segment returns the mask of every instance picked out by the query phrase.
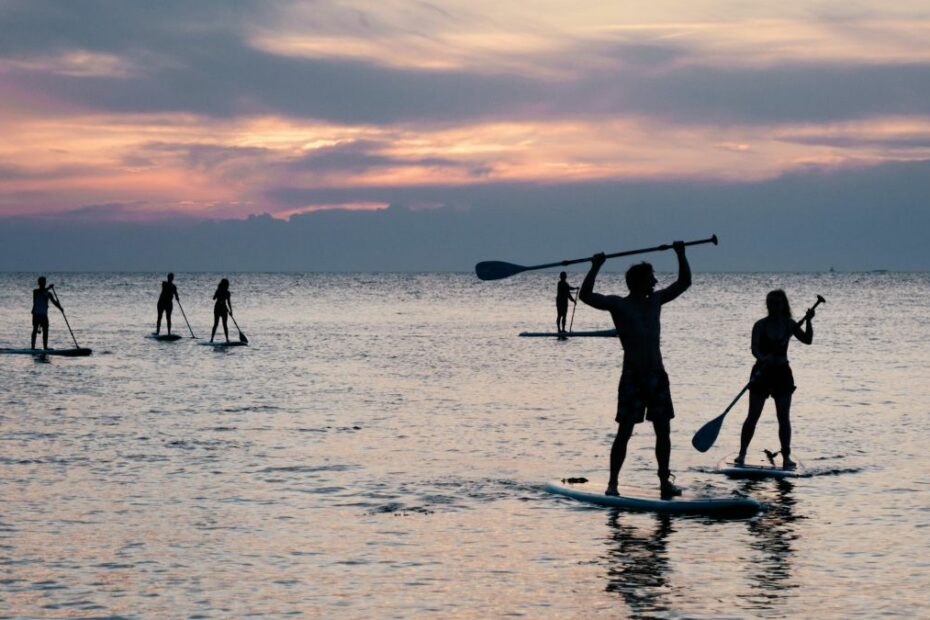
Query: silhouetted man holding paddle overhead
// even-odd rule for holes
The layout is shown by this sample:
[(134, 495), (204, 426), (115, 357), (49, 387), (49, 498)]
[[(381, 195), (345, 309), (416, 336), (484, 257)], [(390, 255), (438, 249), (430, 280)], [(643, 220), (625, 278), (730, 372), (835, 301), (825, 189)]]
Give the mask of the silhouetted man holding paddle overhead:
[(625, 297), (593, 293), (594, 284), (599, 271), (606, 259), (602, 252), (591, 258), (592, 266), (581, 287), (579, 297), (583, 302), (597, 309), (610, 311), (624, 351), (622, 372), (618, 392), (618, 405), (616, 418), (619, 428), (611, 450), (609, 479), (606, 495), (618, 495), (618, 475), (626, 455), (627, 445), (636, 424), (648, 419), (652, 422), (656, 435), (656, 453), (662, 498), (669, 498), (681, 494), (681, 490), (672, 482), (669, 464), (671, 447), (670, 438), (670, 421), (674, 416), (668, 378), (663, 365), (660, 349), (660, 320), (661, 306), (682, 294), (691, 284), (691, 272), (685, 253), (685, 244), (678, 240), (672, 246), (678, 257), (679, 270), (678, 279), (667, 288), (655, 291), (656, 280), (652, 265), (644, 262), (631, 266), (626, 273), (626, 280), (630, 293)]

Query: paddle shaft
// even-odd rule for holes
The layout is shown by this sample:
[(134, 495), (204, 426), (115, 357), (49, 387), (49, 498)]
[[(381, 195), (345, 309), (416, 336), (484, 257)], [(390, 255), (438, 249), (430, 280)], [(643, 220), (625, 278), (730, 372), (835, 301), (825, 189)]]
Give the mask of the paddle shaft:
[[(673, 248), (673, 244), (662, 244), (662, 245), (635, 250), (617, 252), (605, 255), (605, 259), (669, 250)], [(591, 257), (576, 259), (566, 260), (556, 263), (540, 266), (530, 267), (526, 269), (538, 269), (556, 266), (564, 266), (582, 263), (591, 261)], [(714, 234), (711, 238), (686, 242), (682, 245), (689, 246), (711, 243), (715, 245), (719, 242)]]
[[(618, 252), (605, 255), (605, 259), (662, 251), (672, 249), (672, 244), (663, 244), (654, 247)], [(574, 259), (523, 268), (526, 270), (534, 270), (548, 268), (558, 266), (565, 266), (592, 261), (592, 257)], [(706, 239), (686, 242), (683, 245), (688, 246), (712, 243), (716, 245), (718, 242), (716, 235)]]
[[(65, 321), (68, 328), (70, 334), (75, 345), (75, 348), (80, 349), (80, 347), (77, 342), (65, 312), (61, 306), (59, 298), (57, 292), (53, 290), (52, 292)], [(51, 285), (49, 288), (52, 289)]]
[(176, 297), (178, 304), (180, 311), (181, 309), (182, 315), (189, 329), (192, 338), (196, 338), (196, 337), (193, 332), (189, 322), (184, 311), (180, 301), (178, 297)]
[(231, 311), (229, 315), (232, 320), (239, 334), (240, 341), (247, 343), (248, 339), (239, 327)]

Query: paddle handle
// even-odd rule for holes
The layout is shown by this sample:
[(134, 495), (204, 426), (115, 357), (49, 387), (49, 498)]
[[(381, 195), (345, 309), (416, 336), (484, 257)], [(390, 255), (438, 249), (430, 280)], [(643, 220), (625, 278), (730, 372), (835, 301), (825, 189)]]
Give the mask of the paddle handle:
[(807, 310), (804, 317), (802, 318), (801, 323), (805, 321), (810, 321), (810, 316), (819, 305), (826, 302), (826, 301), (822, 296), (818, 294), (817, 299), (814, 305)]

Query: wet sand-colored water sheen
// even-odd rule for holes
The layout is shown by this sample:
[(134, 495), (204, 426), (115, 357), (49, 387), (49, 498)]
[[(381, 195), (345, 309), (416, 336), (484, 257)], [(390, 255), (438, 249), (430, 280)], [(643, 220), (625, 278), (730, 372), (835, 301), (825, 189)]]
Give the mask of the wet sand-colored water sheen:
[[(149, 340), (161, 274), (46, 274), (57, 285), (80, 344), (95, 349), (89, 359), (0, 358), (0, 616), (9, 617), (415, 617), (646, 617), (651, 618), (920, 616), (927, 608), (930, 489), (926, 439), (930, 434), (928, 363), (930, 275), (695, 275), (695, 286), (663, 312), (663, 346), (675, 404), (672, 468), (690, 492), (751, 495), (769, 506), (757, 518), (730, 521), (624, 513), (581, 505), (543, 492), (545, 481), (564, 476), (606, 477), (621, 351), (616, 339), (526, 339), (516, 334), (554, 328), (554, 273), (534, 273), (486, 284), (469, 275), (287, 275), (177, 273), (176, 284), (197, 335), (208, 336), (214, 287), (222, 274), (230, 278), (236, 316), (251, 346), (222, 349)], [(793, 342), (790, 352), (798, 388), (793, 412), (795, 453), (815, 475), (791, 481), (733, 481), (712, 472), (717, 461), (736, 450), (745, 402), (729, 415), (715, 448), (703, 455), (690, 448), (690, 436), (732, 399), (750, 374), (749, 330), (764, 313), (764, 294), (773, 287), (785, 287), (797, 316), (822, 293), (812, 348)], [(36, 274), (0, 274), (0, 347), (28, 347), (30, 294)], [(622, 483), (645, 487), (655, 485), (651, 428), (634, 434)], [(771, 403), (763, 414), (752, 449), (778, 448)], [(579, 306), (575, 329), (609, 328), (607, 315)], [(64, 323), (53, 314), (51, 347), (70, 345)], [(621, 275), (604, 274), (599, 288), (624, 292)], [(187, 330), (176, 307), (174, 332)]]

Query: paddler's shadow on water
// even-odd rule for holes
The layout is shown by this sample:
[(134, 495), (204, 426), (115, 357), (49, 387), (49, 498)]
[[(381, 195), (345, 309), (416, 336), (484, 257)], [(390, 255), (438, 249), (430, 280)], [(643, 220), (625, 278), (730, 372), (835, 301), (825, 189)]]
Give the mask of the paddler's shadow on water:
[(652, 520), (651, 528), (637, 527), (629, 524), (630, 514), (617, 510), (611, 510), (608, 517), (609, 537), (606, 557), (607, 579), (606, 591), (621, 595), (634, 614), (662, 611), (668, 609), (662, 600), (668, 592), (668, 575), (670, 569), (667, 550), (667, 538), (674, 531), (670, 515), (640, 515)]
[(749, 547), (757, 553), (749, 557), (746, 572), (755, 589), (759, 591), (756, 595), (768, 600), (780, 598), (799, 585), (791, 582), (793, 569), (792, 560), (794, 555), (793, 542), (797, 538), (796, 523), (800, 518), (796, 513), (796, 501), (793, 494), (794, 483), (788, 479), (744, 481), (740, 488), (745, 495), (756, 497), (765, 504), (766, 509), (755, 518), (746, 521), (751, 537)]

